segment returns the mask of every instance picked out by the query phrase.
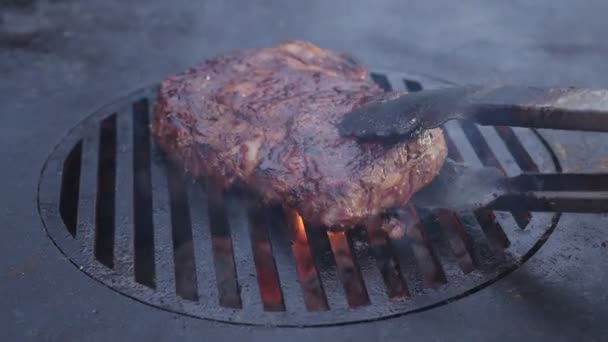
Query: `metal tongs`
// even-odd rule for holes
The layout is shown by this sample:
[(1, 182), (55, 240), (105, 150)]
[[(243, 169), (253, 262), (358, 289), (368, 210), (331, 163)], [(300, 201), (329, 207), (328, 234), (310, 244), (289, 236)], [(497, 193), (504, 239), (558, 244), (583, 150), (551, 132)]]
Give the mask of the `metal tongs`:
[[(409, 138), (423, 130), (437, 127), (451, 120), (471, 120), (482, 125), (506, 126), (608, 132), (608, 90), (598, 90), (571, 88), (541, 88), (517, 86), (465, 86), (417, 92), (391, 100), (369, 104), (346, 114), (337, 127), (343, 136), (350, 136), (363, 140), (394, 142)], [(537, 193), (559, 193), (578, 192), (595, 193), (608, 191), (608, 176), (601, 174), (555, 174), (524, 173), (518, 176), (509, 178), (496, 168), (478, 168), (447, 160), (436, 179), (414, 196), (413, 203), (419, 207), (431, 209), (443, 208), (461, 211), (490, 207), (497, 209), (511, 209), (519, 207), (541, 211), (565, 211), (608, 212), (608, 204), (603, 196), (573, 201), (558, 196), (542, 195)]]
[[(561, 203), (550, 196), (539, 195), (539, 193), (562, 193), (580, 192), (595, 193), (608, 191), (608, 177), (603, 174), (563, 173), (525, 173), (512, 177), (506, 177), (498, 168), (486, 167), (474, 167), (448, 159), (444, 164), (440, 173), (431, 183), (414, 195), (413, 202), (417, 207), (429, 209), (451, 209), (457, 211), (469, 211), (489, 207), (506, 210), (513, 209), (533, 209), (529, 206), (535, 207), (539, 211), (579, 211), (570, 203)], [(607, 212), (608, 208), (605, 204), (599, 206), (587, 205), (592, 203), (587, 203), (585, 211), (594, 212)]]
[(419, 91), (389, 101), (371, 103), (346, 114), (338, 125), (339, 133), (344, 136), (351, 136), (361, 139), (387, 140), (392, 141), (406, 139), (423, 130), (437, 127), (451, 120), (472, 120), (482, 125), (507, 126), (608, 132), (608, 90), (598, 90), (575, 88), (544, 88), (520, 86), (478, 86), (474, 85)]

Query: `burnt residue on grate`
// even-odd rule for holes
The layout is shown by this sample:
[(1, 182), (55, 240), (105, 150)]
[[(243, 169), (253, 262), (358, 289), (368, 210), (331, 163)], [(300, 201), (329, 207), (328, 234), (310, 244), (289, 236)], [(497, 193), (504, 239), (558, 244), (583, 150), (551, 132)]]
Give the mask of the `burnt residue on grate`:
[[(253, 195), (239, 189), (223, 192), (205, 179), (194, 182), (165, 160), (151, 140), (149, 125), (155, 90), (151, 88), (136, 93), (96, 113), (64, 139), (49, 158), (41, 178), (39, 200), (43, 220), (50, 235), (66, 255), (86, 273), (114, 290), (153, 306), (190, 316), (235, 323), (286, 326), (312, 326), (350, 323), (373, 320), (419, 311), (447, 303), (490, 284), (525, 261), (540, 246), (557, 222), (559, 214), (540, 214), (507, 202), (502, 204), (508, 214), (486, 209), (471, 213), (458, 213), (445, 209), (426, 213), (410, 206), (398, 212), (407, 227), (403, 239), (392, 240), (378, 226), (359, 227), (347, 232), (331, 232), (306, 224), (295, 210), (280, 205), (268, 207), (260, 204)], [(548, 167), (556, 159), (533, 130), (451, 124), (445, 127), (448, 150), (452, 159), (502, 168), (508, 158), (521, 171), (554, 172), (560, 166)], [(370, 76), (384, 89), (419, 91), (428, 81), (408, 75), (388, 73), (375, 73)], [(608, 201), (597, 196), (574, 203), (575, 199), (567, 198), (550, 209), (556, 211), (561, 203), (583, 210), (586, 204), (605, 205)], [(498, 153), (492, 147), (503, 143), (506, 152)], [(536, 147), (527, 146), (523, 140), (539, 142)]]

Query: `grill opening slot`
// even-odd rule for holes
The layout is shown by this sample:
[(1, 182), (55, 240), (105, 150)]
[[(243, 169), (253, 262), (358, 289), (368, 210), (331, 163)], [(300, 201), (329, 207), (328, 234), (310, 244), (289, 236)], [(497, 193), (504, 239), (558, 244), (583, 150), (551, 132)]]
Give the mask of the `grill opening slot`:
[(352, 242), (349, 237), (345, 232), (338, 232), (326, 231), (335, 260), (337, 266), (338, 274), (344, 288), (348, 304), (352, 308), (369, 305), (370, 301), (359, 267), (354, 257), (352, 250)]
[(152, 163), (151, 167), (153, 208), (152, 206), (153, 217), (154, 257), (155, 270), (154, 268), (155, 289), (157, 293), (161, 293), (165, 296), (176, 297), (175, 270), (173, 247), (171, 216), (171, 206), (169, 192), (169, 186), (167, 178), (167, 166), (165, 162), (164, 155), (157, 145), (152, 145)]
[[(485, 234), (486, 234), (494, 247), (501, 248), (507, 248), (510, 243), (500, 224), (496, 220), (495, 216), (489, 209), (477, 209), (474, 213), (477, 220)], [(448, 157), (458, 162), (464, 162), (464, 158), (458, 150), (449, 134), (445, 134), (446, 145), (448, 146)], [(481, 134), (477, 131), (477, 139), (482, 139)], [(474, 141), (470, 142), (473, 146)]]
[(256, 275), (255, 262), (252, 254), (253, 249), (250, 232), (251, 227), (251, 223), (248, 216), (248, 210), (250, 203), (250, 198), (245, 188), (239, 185), (230, 188), (225, 194), (225, 205), (232, 248), (232, 253), (236, 271), (236, 280), (238, 287), (242, 308), (249, 310), (263, 310), (263, 304)]
[(136, 282), (154, 288), (155, 286), (155, 271), (154, 248), (152, 188), (151, 175), (151, 150), (149, 126), (148, 103), (148, 99), (144, 98), (134, 103), (132, 108), (133, 112), (133, 192), (134, 252), (134, 270)]
[(499, 136), (504, 141), (507, 148), (514, 158), (520, 169), (524, 171), (531, 172), (538, 172), (539, 170), (537, 165), (534, 161), (512, 129), (510, 127), (502, 126), (496, 126), (495, 129)]
[(373, 73), (371, 73), (370, 76), (371, 80), (375, 83), (381, 88), (385, 91), (390, 91), (393, 89), (387, 76), (383, 74)]
[[(448, 226), (451, 226), (455, 228), (463, 228), (461, 231), (464, 237), (463, 241), (468, 241), (471, 253), (470, 254), (473, 262), (476, 267), (480, 266), (478, 257), (475, 252), (479, 248), (474, 248), (473, 243), (474, 239), (466, 232), (473, 231), (465, 229), (465, 226), (472, 227), (475, 225), (470, 222), (465, 222), (457, 215), (453, 212), (447, 211), (443, 215), (451, 217), (448, 220), (445, 216), (441, 221), (446, 224), (445, 231), (451, 230)], [(502, 249), (508, 247), (508, 243), (506, 244), (504, 238), (495, 238), (492, 240), (491, 236), (499, 237), (505, 234), (501, 226), (499, 231), (494, 232), (487, 226), (481, 226), (484, 233), (494, 248)], [(448, 131), (444, 134), (447, 147), (448, 147), (448, 157), (458, 162), (463, 162), (464, 158), (454, 143)], [(479, 245), (483, 248), (487, 246)], [(448, 223), (451, 221), (453, 225)]]
[(473, 250), (473, 246), (469, 237), (466, 233), (462, 223), (455, 213), (444, 209), (439, 209), (436, 214), (439, 226), (441, 229), (445, 238), (449, 244), (453, 253), (456, 258), (463, 273), (469, 273), (477, 267), (477, 262)]
[(406, 209), (400, 212), (400, 217), (406, 228), (404, 237), (409, 241), (412, 248), (413, 254), (417, 264), (423, 276), (423, 282), (425, 287), (432, 288), (438, 288), (448, 282), (442, 267), (431, 246), (430, 241), (427, 236), (416, 210), (413, 206), (408, 205)]
[(488, 238), (492, 246), (499, 248), (505, 249), (510, 246), (510, 241), (507, 236), (499, 222), (498, 222), (495, 214), (491, 210), (487, 209), (479, 209), (474, 211), (475, 218)]
[(297, 271), (296, 257), (294, 256), (292, 248), (291, 229), (281, 204), (276, 204), (268, 207), (265, 213), (266, 215), (267, 231), (279, 280), (279, 284), (283, 298), (283, 305), (287, 311), (300, 311), (307, 310), (307, 306), (305, 300), (305, 294), (304, 285), (300, 283)]
[(342, 285), (339, 277), (336, 263), (328, 237), (327, 232), (324, 228), (308, 224), (304, 221), (304, 225), (312, 255), (313, 255), (320, 279), (324, 289), (329, 309), (347, 307), (348, 305), (344, 291), (344, 286)]
[[(500, 163), (492, 151), (487, 142), (482, 135), (475, 123), (466, 121), (461, 123), (463, 131), (469, 140), (474, 151), (484, 166), (489, 166), (497, 168), (499, 170), (504, 174), (506, 174)], [(516, 209), (511, 212), (518, 226), (523, 229), (529, 224), (532, 216), (530, 212)], [(494, 220), (491, 225), (496, 227), (496, 229), (487, 227), (499, 236), (498, 228), (502, 231), (502, 227), (495, 221), (494, 215), (481, 209), (480, 214), (483, 222), (487, 224)], [(501, 241), (501, 245), (508, 247), (509, 244), (508, 239), (505, 241)], [(507, 238), (503, 231), (504, 238)]]
[(171, 165), (167, 167), (167, 182), (169, 190), (173, 249), (176, 293), (182, 298), (194, 301), (198, 299), (197, 279), (193, 245), (192, 227), (189, 206), (189, 201), (184, 182), (181, 172), (175, 167)]
[[(459, 262), (463, 252), (467, 255), (466, 251), (460, 251), (461, 255), (458, 256), (448, 238), (450, 235), (446, 234), (447, 225), (440, 225), (439, 211), (430, 211), (422, 208), (417, 210), (419, 215), (422, 219), (422, 226), (424, 227), (427, 239), (431, 242), (432, 249), (434, 254), (437, 258), (441, 265), (447, 282), (451, 279), (463, 274), (462, 268)], [(464, 268), (471, 270), (473, 268), (471, 264), (466, 264)], [(454, 231), (447, 234), (454, 234), (453, 238), (460, 239)]]
[(329, 308), (324, 289), (320, 280), (316, 264), (310, 248), (304, 224), (302, 219), (294, 209), (284, 207), (283, 210), (288, 226), (292, 252), (296, 262), (296, 269), (298, 277), (304, 296), (305, 305), (308, 311), (327, 311)]
[(62, 219), (69, 233), (74, 237), (76, 237), (80, 181), (80, 177), (82, 156), (82, 140), (80, 140), (72, 149), (65, 160), (63, 164), (60, 196), (59, 209)]
[(388, 297), (392, 299), (405, 298), (411, 296), (407, 287), (404, 281), (397, 258), (396, 258), (389, 242), (387, 233), (383, 230), (374, 226), (368, 225), (361, 231), (369, 242), (372, 255), (376, 263), (376, 267), (380, 270)]
[(462, 155), (454, 143), (454, 142), (450, 136), (449, 132), (445, 131), (444, 132), (444, 137), (448, 151), (448, 157), (457, 162), (464, 162), (464, 157), (463, 159)]
[(408, 79), (403, 79), (404, 84), (406, 88), (409, 92), (417, 92), (422, 90), (423, 88), (421, 84), (417, 81)]
[(273, 247), (270, 241), (268, 231), (268, 214), (269, 208), (261, 208), (252, 205), (249, 209), (250, 229), (250, 234), (252, 245), (252, 249), (259, 288), (264, 310), (269, 311), (285, 311), (285, 306), (277, 269), (273, 255)]
[(219, 304), (219, 297), (217, 289), (217, 282), (215, 278), (214, 263), (214, 256), (212, 246), (212, 241), (210, 223), (208, 208), (208, 195), (206, 189), (206, 185), (204, 181), (198, 181), (187, 188), (187, 192), (192, 233), (192, 240), (197, 278), (197, 285), (199, 297), (199, 301), (204, 305), (215, 305)]
[(420, 271), (415, 258), (412, 247), (405, 238), (396, 240), (394, 239), (389, 239), (389, 243), (396, 258), (401, 274), (403, 278), (404, 284), (408, 291), (408, 296), (412, 297), (421, 293), (424, 289), (424, 282), (422, 274)]
[(366, 289), (369, 302), (373, 304), (386, 302), (389, 297), (388, 290), (381, 271), (378, 266), (378, 262), (374, 256), (366, 230), (360, 225), (354, 229), (350, 229), (345, 232), (347, 239), (351, 248), (351, 253), (357, 266)]
[(110, 268), (114, 268), (114, 254), (115, 224), (114, 220), (115, 212), (116, 159), (117, 137), (117, 117), (115, 113), (102, 121), (100, 125), (100, 130), (98, 154), (97, 188), (95, 216), (95, 234), (94, 253), (96, 258), (102, 263)]
[(505, 260), (505, 254), (503, 249), (491, 241), (486, 232), (481, 229), (474, 213), (458, 213), (457, 216), (462, 225), (466, 236), (469, 237), (472, 247), (472, 256), (476, 263), (476, 269), (482, 272), (493, 272), (498, 265)]
[[(477, 267), (477, 264), (471, 238), (466, 233), (463, 225), (461, 221), (455, 213), (446, 209), (440, 209), (435, 213), (438, 225), (447, 240), (454, 255), (457, 258), (459, 266), (465, 274), (469, 273)], [(444, 130), (444, 136), (448, 152), (448, 157), (459, 162), (463, 162), (464, 160), (460, 152), (452, 140), (447, 130)], [(422, 90), (422, 85), (416, 81), (405, 79), (403, 81), (407, 89), (413, 92)]]
[(235, 308), (242, 308), (242, 304), (240, 296), (240, 289), (238, 284), (229, 223), (227, 217), (226, 206), (223, 192), (218, 187), (214, 186), (212, 181), (207, 181), (208, 207), (209, 219), (211, 231), (212, 245), (217, 286), (219, 297), (219, 304), (224, 307)]

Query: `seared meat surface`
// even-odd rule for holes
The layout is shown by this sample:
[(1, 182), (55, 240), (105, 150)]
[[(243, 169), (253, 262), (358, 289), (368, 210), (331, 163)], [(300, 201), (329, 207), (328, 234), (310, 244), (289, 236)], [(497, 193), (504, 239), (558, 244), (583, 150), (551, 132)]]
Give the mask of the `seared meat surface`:
[(208, 177), (225, 188), (236, 182), (252, 188), (267, 202), (278, 202), (295, 208), (307, 222), (334, 228), (344, 228), (378, 218), (387, 209), (404, 205), (416, 191), (432, 180), (442, 165), (448, 151), (441, 130), (435, 129), (424, 132), (416, 139), (391, 145), (371, 142), (364, 143), (340, 136), (335, 126), (343, 114), (366, 103), (404, 95), (398, 92), (386, 93), (367, 78), (367, 70), (350, 58), (301, 41), (288, 41), (271, 48), (244, 50), (217, 57), (177, 75), (169, 77), (161, 83), (152, 124), (152, 133), (157, 143), (173, 161), (179, 163), (192, 177)]

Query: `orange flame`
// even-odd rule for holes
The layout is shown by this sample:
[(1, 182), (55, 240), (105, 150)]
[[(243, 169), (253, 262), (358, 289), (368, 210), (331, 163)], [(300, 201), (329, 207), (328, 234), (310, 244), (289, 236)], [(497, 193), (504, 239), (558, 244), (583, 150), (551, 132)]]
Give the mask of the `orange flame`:
[(291, 208), (284, 208), (287, 215), (288, 219), (291, 224), (293, 231), (294, 237), (293, 235), (293, 240), (295, 241), (307, 243), (307, 239), (305, 230), (305, 226), (302, 218), (296, 210)]
[(327, 230), (327, 235), (329, 239), (332, 246), (340, 246), (345, 240), (345, 233), (342, 231), (333, 231)]

